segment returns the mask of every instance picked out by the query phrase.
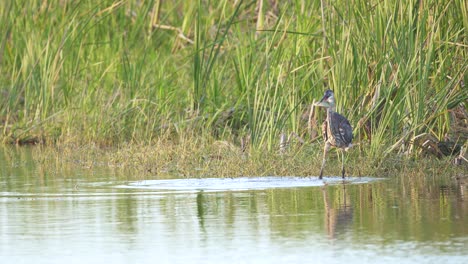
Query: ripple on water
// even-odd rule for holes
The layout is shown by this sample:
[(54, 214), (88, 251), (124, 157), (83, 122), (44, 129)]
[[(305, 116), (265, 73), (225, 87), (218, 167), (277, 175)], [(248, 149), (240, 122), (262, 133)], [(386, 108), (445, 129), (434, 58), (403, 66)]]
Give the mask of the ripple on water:
[(269, 177), (252, 177), (230, 178), (203, 178), (181, 179), (155, 180), (148, 180), (129, 182), (125, 184), (120, 184), (115, 186), (116, 188), (133, 189), (141, 189), (159, 191), (172, 191), (177, 192), (182, 191), (186, 192), (203, 190), (214, 192), (218, 191), (243, 190), (259, 190), (275, 188), (287, 188), (310, 187), (315, 187), (327, 185), (348, 184), (364, 184), (382, 180), (384, 179), (379, 178), (365, 177), (347, 178), (344, 180), (339, 177), (331, 177), (320, 180), (315, 177), (279, 177), (271, 176)]

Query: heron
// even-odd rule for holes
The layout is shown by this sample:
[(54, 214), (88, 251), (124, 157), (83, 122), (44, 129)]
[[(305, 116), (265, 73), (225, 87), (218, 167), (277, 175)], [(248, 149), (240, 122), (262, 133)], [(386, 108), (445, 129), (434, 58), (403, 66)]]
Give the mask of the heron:
[(322, 179), (324, 169), (326, 160), (326, 156), (331, 147), (335, 147), (341, 151), (342, 161), (342, 178), (345, 179), (344, 156), (344, 152), (342, 151), (347, 151), (352, 145), (353, 134), (352, 133), (352, 128), (348, 120), (343, 116), (339, 114), (335, 111), (335, 103), (334, 92), (331, 90), (326, 90), (322, 99), (317, 103), (315, 103), (315, 106), (322, 107), (326, 108), (327, 114), (326, 118), (322, 125), (322, 133), (325, 143), (323, 154), (323, 158), (320, 172), (319, 179)]

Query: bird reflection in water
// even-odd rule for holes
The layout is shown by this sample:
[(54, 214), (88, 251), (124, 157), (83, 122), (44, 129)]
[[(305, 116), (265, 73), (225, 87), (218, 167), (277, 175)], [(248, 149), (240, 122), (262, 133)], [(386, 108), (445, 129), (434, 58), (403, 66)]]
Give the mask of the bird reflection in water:
[(330, 239), (334, 239), (338, 235), (344, 233), (351, 225), (353, 221), (353, 208), (348, 197), (345, 181), (341, 186), (341, 190), (337, 192), (339, 195), (338, 199), (334, 199), (334, 201), (330, 201), (330, 196), (328, 193), (326, 185), (322, 187), (322, 191), (325, 211), (324, 210), (325, 225), (325, 229)]

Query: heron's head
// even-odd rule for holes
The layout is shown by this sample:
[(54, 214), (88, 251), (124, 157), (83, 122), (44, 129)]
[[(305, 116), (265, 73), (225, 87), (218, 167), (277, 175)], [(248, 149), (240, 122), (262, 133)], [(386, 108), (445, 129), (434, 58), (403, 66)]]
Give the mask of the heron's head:
[(336, 105), (335, 104), (334, 94), (332, 90), (326, 90), (323, 97), (322, 98), (319, 102), (315, 103), (316, 106), (328, 108), (332, 108)]

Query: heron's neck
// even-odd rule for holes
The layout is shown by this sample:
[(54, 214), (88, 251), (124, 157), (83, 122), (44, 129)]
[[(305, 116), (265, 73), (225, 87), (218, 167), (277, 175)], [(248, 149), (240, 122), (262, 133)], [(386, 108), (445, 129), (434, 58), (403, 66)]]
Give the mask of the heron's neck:
[(331, 103), (329, 107), (327, 109), (327, 114), (331, 112), (336, 112), (335, 108), (335, 104), (333, 103)]

